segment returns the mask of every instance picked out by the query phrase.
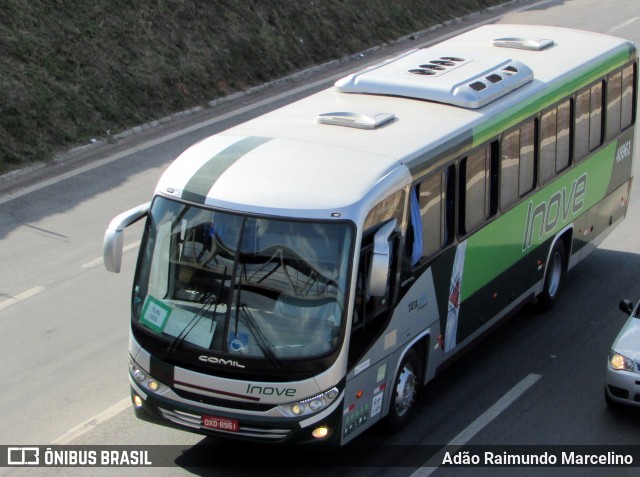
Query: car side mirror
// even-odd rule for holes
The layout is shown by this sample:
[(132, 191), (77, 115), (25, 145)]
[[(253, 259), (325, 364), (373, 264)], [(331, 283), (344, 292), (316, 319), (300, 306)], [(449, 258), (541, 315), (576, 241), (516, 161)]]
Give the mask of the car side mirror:
[(632, 302), (627, 299), (623, 299), (625, 300), (620, 301), (619, 306), (620, 310), (624, 312), (625, 314), (630, 315), (632, 312), (634, 307)]

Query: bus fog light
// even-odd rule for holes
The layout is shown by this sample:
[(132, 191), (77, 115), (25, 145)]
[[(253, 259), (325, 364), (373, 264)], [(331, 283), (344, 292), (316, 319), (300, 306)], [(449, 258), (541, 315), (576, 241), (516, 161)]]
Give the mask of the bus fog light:
[(312, 433), (313, 437), (319, 439), (326, 438), (329, 433), (329, 428), (326, 426), (320, 426), (316, 428), (312, 431)]
[(141, 408), (143, 404), (142, 398), (140, 396), (136, 395), (134, 395), (132, 399), (133, 401), (134, 406), (137, 408)]

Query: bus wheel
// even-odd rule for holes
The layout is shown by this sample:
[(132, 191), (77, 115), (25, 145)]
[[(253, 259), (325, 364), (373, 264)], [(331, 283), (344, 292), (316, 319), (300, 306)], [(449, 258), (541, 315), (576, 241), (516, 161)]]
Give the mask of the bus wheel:
[(553, 246), (549, 258), (546, 268), (546, 274), (542, 293), (538, 296), (538, 302), (539, 308), (543, 311), (549, 311), (554, 307), (558, 299), (564, 279), (565, 271), (565, 247), (562, 239), (558, 239)]
[(387, 426), (391, 432), (397, 431), (407, 424), (417, 399), (419, 377), (418, 379), (419, 362), (417, 353), (414, 349), (410, 349), (403, 358), (394, 385), (392, 392), (390, 407), (387, 419)]

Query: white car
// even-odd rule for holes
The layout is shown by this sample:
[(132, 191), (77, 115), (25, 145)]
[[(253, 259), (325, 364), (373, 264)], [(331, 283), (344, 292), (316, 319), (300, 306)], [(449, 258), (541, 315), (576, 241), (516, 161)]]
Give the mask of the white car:
[(609, 353), (606, 373), (605, 400), (609, 406), (615, 406), (621, 404), (640, 406), (640, 303), (634, 307), (630, 300), (622, 300), (620, 304), (620, 309), (630, 316), (614, 341)]

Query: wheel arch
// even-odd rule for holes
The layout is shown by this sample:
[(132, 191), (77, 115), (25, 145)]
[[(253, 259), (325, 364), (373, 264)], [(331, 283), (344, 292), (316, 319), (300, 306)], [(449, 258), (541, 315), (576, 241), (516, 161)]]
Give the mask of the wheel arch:
[[(572, 249), (574, 230), (574, 225), (572, 222), (556, 234), (548, 249), (545, 264), (545, 269), (542, 281), (543, 284), (547, 278), (548, 269), (547, 265), (551, 258), (551, 254), (556, 243), (560, 240), (563, 242), (564, 248), (566, 253), (565, 254), (563, 266), (565, 271), (567, 271), (570, 260)], [(538, 293), (542, 293), (542, 284)]]
[(419, 373), (421, 377), (420, 385), (423, 386), (426, 384), (426, 376), (429, 345), (431, 340), (431, 333), (429, 328), (422, 333), (413, 338), (404, 348), (397, 359), (393, 375), (393, 383), (397, 377), (400, 370), (400, 366), (406, 354), (413, 348), (417, 354), (420, 366)]

